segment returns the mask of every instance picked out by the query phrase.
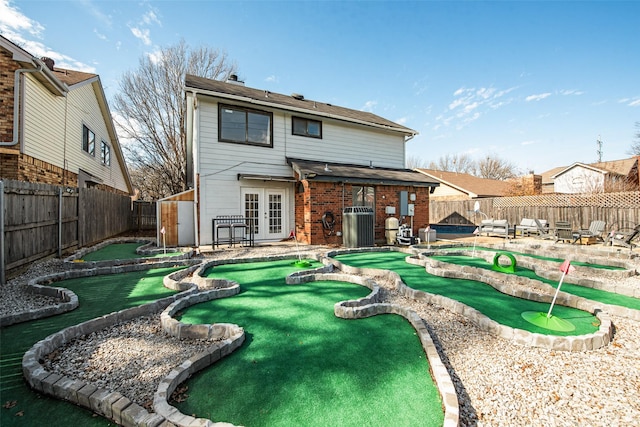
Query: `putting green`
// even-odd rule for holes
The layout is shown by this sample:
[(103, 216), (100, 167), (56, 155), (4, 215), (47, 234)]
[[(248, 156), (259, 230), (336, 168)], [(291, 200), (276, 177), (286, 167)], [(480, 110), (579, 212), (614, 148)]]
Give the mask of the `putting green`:
[(25, 383), (22, 374), (22, 356), (33, 344), (62, 329), (112, 312), (152, 302), (176, 293), (164, 287), (162, 283), (164, 276), (179, 269), (173, 268), (163, 268), (112, 275), (85, 277), (56, 282), (52, 285), (70, 289), (79, 297), (80, 305), (76, 310), (56, 316), (13, 325), (0, 329), (0, 393), (3, 406), (0, 410), (0, 423), (1, 427), (18, 426), (72, 425), (79, 426), (112, 426), (113, 422), (97, 416), (90, 411), (68, 403), (33, 392)]
[(182, 255), (182, 252), (172, 252), (149, 255), (141, 255), (136, 252), (136, 249), (143, 245), (140, 243), (114, 243), (92, 252), (87, 253), (81, 260), (88, 261), (124, 260), (126, 259), (147, 258), (157, 257), (155, 258), (168, 257)]
[(553, 314), (561, 318), (569, 320), (574, 324), (576, 329), (572, 332), (562, 331), (553, 331), (532, 324), (522, 317), (521, 313), (526, 311), (545, 312), (549, 309), (549, 303), (544, 303), (518, 298), (504, 294), (484, 283), (472, 280), (445, 278), (428, 274), (423, 267), (406, 263), (405, 259), (408, 254), (397, 252), (365, 252), (339, 255), (334, 258), (349, 266), (375, 268), (394, 271), (400, 275), (405, 284), (411, 288), (447, 297), (474, 308), (493, 320), (503, 325), (536, 333), (561, 336), (582, 335), (597, 332), (600, 321), (590, 313), (584, 311), (562, 306), (554, 306)]
[(207, 276), (235, 280), (241, 284), (241, 293), (233, 297), (202, 303), (185, 310), (180, 321), (193, 324), (221, 322), (235, 323), (246, 329), (247, 340), (240, 349), (187, 381), (189, 398), (175, 405), (184, 413), (246, 426), (415, 426), (441, 426), (443, 422), (442, 401), (430, 375), (428, 362), (415, 331), (403, 317), (391, 315), (383, 315), (357, 320), (346, 320), (335, 317), (333, 307), (337, 301), (360, 298), (369, 294), (369, 289), (349, 283), (325, 281), (296, 285), (286, 285), (285, 277), (298, 269), (291, 260), (217, 266)]
[[(575, 266), (580, 266), (594, 268), (598, 269), (613, 270), (624, 270), (623, 267), (612, 266), (587, 262), (571, 261), (571, 264)], [(548, 261), (551, 261), (561, 263), (565, 261), (565, 259), (555, 257), (551, 257), (520, 252), (514, 251), (509, 251), (508, 252), (521, 256)], [(462, 250), (471, 251), (475, 250), (478, 251), (488, 251), (495, 252), (500, 250), (490, 248), (482, 247), (453, 247), (449, 248), (444, 248), (440, 250), (445, 251), (458, 251)]]
[[(640, 299), (603, 290), (590, 288), (578, 285), (567, 283), (566, 278), (561, 287), (561, 291), (582, 297), (590, 300), (597, 301), (607, 304), (616, 305), (633, 309), (640, 310)], [(433, 256), (434, 259), (453, 264), (471, 266), (490, 270), (491, 264), (480, 258), (474, 258), (464, 255), (453, 255), (449, 256)], [(516, 266), (515, 275), (537, 280), (544, 282), (557, 289), (558, 281), (545, 278), (536, 275), (534, 271), (520, 266)]]

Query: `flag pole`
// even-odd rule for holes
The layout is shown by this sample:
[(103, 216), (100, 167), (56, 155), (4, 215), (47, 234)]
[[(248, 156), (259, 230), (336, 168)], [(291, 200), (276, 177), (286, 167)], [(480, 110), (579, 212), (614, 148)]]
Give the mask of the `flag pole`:
[(551, 318), (551, 313), (554, 306), (561, 287), (561, 286), (566, 275), (573, 267), (571, 265), (569, 260), (565, 260), (561, 266), (562, 275), (557, 288), (553, 299), (547, 314), (547, 318)]

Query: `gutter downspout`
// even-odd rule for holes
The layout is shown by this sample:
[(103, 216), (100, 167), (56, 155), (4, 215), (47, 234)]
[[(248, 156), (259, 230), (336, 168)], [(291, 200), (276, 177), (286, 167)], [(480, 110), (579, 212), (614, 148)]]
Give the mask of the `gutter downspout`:
[(191, 137), (193, 169), (194, 195), (194, 221), (195, 243), (196, 248), (199, 248), (200, 244), (199, 227), (199, 181), (199, 147), (197, 143), (193, 143), (199, 141), (199, 136), (198, 132), (199, 126), (199, 117), (197, 93), (194, 91), (190, 91), (193, 95), (193, 101), (192, 133)]
[(11, 146), (16, 145), (19, 141), (19, 123), (20, 101), (21, 86), (20, 83), (20, 77), (22, 73), (30, 73), (41, 72), (43, 69), (43, 64), (37, 63), (37, 68), (33, 69), (28, 69), (24, 68), (15, 70), (14, 91), (14, 101), (13, 134), (13, 141), (0, 141), (0, 146)]

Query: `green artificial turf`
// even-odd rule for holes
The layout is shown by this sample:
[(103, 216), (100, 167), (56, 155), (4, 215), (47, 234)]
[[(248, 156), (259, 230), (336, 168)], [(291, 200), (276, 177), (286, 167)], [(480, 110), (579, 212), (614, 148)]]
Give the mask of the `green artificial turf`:
[[(571, 284), (564, 281), (561, 287), (561, 291), (582, 297), (590, 300), (597, 301), (607, 304), (616, 305), (638, 310), (640, 310), (640, 299), (603, 290), (590, 288), (582, 286)], [(481, 258), (473, 258), (462, 254), (457, 256), (433, 256), (434, 259), (453, 264), (460, 265), (468, 265), (480, 268), (491, 270), (493, 265)], [(521, 276), (542, 281), (556, 288), (559, 281), (551, 280), (537, 276), (534, 271), (516, 265), (515, 275)]]
[(113, 243), (93, 252), (87, 253), (81, 260), (88, 261), (124, 260), (127, 259), (145, 258), (158, 257), (167, 257), (181, 255), (181, 252), (171, 252), (149, 255), (141, 255), (136, 252), (136, 249), (141, 246), (141, 243)]
[(20, 426), (107, 426), (116, 424), (96, 415), (90, 411), (68, 403), (33, 392), (24, 382), (21, 364), (23, 355), (33, 344), (62, 329), (102, 315), (151, 302), (172, 295), (175, 291), (165, 288), (162, 283), (164, 276), (179, 269), (173, 268), (163, 268), (119, 274), (77, 278), (53, 283), (53, 286), (68, 288), (77, 294), (79, 299), (79, 307), (72, 311), (56, 316), (13, 325), (0, 329), (0, 401), (3, 406), (0, 410), (0, 423), (1, 427)]
[(553, 315), (571, 321), (575, 326), (575, 331), (571, 332), (554, 331), (536, 326), (523, 319), (521, 313), (526, 311), (541, 312), (547, 313), (549, 304), (514, 297), (501, 293), (485, 283), (472, 280), (445, 278), (428, 274), (423, 267), (405, 263), (406, 254), (397, 252), (366, 252), (340, 255), (334, 258), (346, 264), (357, 267), (365, 267), (392, 270), (399, 274), (406, 285), (414, 289), (444, 296), (461, 302), (476, 309), (488, 317), (501, 324), (515, 328), (546, 335), (582, 335), (597, 332), (599, 324), (599, 320), (588, 312), (558, 305), (554, 306)]
[[(561, 263), (565, 261), (565, 259), (555, 257), (551, 257), (508, 250), (501, 250), (483, 247), (464, 247), (444, 248), (443, 251), (468, 250), (473, 250), (497, 252), (509, 252), (516, 255), (528, 257), (541, 260), (550, 261)], [(587, 262), (575, 261), (572, 260), (571, 263), (576, 266), (590, 267), (590, 268), (610, 270), (624, 270), (625, 268), (621, 267)]]
[(337, 301), (360, 298), (370, 293), (369, 289), (354, 284), (331, 281), (315, 282), (298, 285), (287, 285), (284, 280), (287, 274), (299, 269), (289, 260), (282, 261), (218, 266), (210, 270), (209, 277), (222, 277), (240, 282), (241, 294), (232, 297), (199, 304), (185, 310), (180, 321), (194, 324), (222, 322), (235, 323), (245, 328), (247, 340), (240, 349), (186, 381), (188, 399), (175, 405), (184, 413), (245, 426), (441, 426), (443, 422), (442, 401), (429, 373), (429, 365), (415, 331), (404, 318), (394, 315), (383, 315), (357, 320), (346, 320), (335, 317), (333, 307)]

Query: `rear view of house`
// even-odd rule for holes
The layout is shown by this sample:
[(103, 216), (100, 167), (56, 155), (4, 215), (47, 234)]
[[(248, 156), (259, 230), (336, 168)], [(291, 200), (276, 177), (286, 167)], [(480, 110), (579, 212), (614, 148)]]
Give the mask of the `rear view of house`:
[(196, 243), (201, 245), (214, 244), (214, 220), (221, 216), (236, 215), (251, 223), (254, 241), (277, 241), (295, 234), (299, 241), (315, 244), (341, 244), (343, 232), (343, 211), (354, 206), (370, 208), (373, 218), (371, 231), (376, 241), (384, 239), (386, 218), (396, 216), (417, 228), (427, 224), (429, 191), (439, 184), (425, 176), (405, 168), (405, 143), (415, 135), (415, 131), (373, 114), (306, 99), (302, 94), (285, 95), (247, 87), (234, 76), (227, 83), (188, 75), (185, 86), (187, 106), (186, 134), (189, 153), (190, 184), (195, 190)]
[(0, 124), (0, 178), (57, 185), (68, 187), (95, 188), (130, 196), (133, 190), (99, 76), (95, 74), (57, 68), (52, 59), (35, 57), (5, 38), (0, 36)]

